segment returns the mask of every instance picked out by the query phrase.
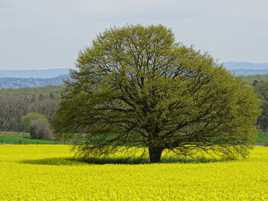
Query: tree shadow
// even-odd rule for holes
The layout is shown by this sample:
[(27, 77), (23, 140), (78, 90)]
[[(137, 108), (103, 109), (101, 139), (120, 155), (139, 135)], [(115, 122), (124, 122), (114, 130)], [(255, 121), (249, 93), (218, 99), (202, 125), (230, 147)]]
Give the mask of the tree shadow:
[(74, 158), (46, 158), (42, 159), (26, 160), (19, 161), (19, 163), (27, 164), (42, 165), (51, 165), (60, 166), (81, 165), (86, 164), (86, 163), (80, 160), (78, 160)]
[[(80, 158), (73, 158), (69, 157), (71, 158), (48, 158), (32, 160), (24, 160), (19, 162), (22, 163), (26, 164), (45, 165), (52, 165), (61, 166), (82, 165), (87, 165), (92, 164), (92, 165), (119, 164), (125, 164), (132, 165), (130, 164), (136, 165), (141, 164), (139, 165), (146, 164), (151, 164), (148, 160), (147, 158), (133, 158), (129, 157), (111, 158), (90, 158), (86, 159)], [(203, 157), (193, 158), (184, 158), (171, 157), (167, 158), (163, 158), (158, 164), (164, 164), (168, 163), (179, 164), (193, 163), (191, 164), (200, 163), (212, 163), (221, 162), (232, 161), (235, 159), (227, 158), (218, 159), (214, 158), (207, 158)]]

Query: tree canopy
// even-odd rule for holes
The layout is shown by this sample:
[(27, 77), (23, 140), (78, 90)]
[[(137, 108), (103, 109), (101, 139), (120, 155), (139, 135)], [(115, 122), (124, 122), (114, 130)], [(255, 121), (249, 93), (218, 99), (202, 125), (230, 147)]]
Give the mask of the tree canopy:
[(254, 141), (256, 119), (259, 112), (257, 99), (251, 87), (240, 80), (224, 69), (222, 65), (216, 63), (211, 56), (176, 42), (173, 32), (162, 25), (154, 26), (146, 26), (137, 25), (108, 29), (93, 41), (92, 46), (81, 51), (77, 63), (77, 70), (73, 71), (72, 78), (67, 84), (55, 121), (55, 126), (59, 132), (85, 132), (86, 140), (79, 147), (80, 152), (85, 156), (100, 155), (108, 154), (122, 147), (138, 146), (148, 148), (150, 162), (158, 162), (161, 158), (161, 153), (165, 150), (170, 150), (176, 153), (186, 153), (192, 149), (209, 150), (222, 155), (234, 155), (243, 157), (247, 155), (247, 150)]

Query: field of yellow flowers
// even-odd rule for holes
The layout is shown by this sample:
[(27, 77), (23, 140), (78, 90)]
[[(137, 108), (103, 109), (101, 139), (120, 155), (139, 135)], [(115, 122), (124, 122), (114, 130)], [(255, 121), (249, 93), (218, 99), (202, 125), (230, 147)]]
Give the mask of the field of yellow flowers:
[(254, 201), (268, 200), (268, 148), (262, 147), (257, 147), (253, 150), (250, 158), (246, 160), (204, 163), (172, 163), (150, 164), (119, 164), (121, 165), (109, 164), (104, 165), (96, 164), (91, 164), (75, 161), (70, 159), (72, 156), (71, 147), (66, 145), (0, 145), (0, 201), (92, 201), (96, 200), (115, 201), (138, 201), (157, 200), (170, 201), (176, 200), (181, 201), (185, 200), (220, 201), (229, 200)]

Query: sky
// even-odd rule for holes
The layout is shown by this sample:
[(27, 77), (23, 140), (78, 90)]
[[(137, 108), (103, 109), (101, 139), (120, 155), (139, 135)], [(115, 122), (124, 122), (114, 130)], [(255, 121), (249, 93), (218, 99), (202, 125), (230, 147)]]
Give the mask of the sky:
[(24, 69), (67, 68), (74, 67), (76, 59), (80, 50), (88, 47), (97, 34), (110, 27), (137, 24), (149, 25), (154, 24), (162, 24), (172, 29), (176, 37), (177, 41), (189, 46), (193, 44), (194, 48), (210, 53), (218, 62), (233, 61), (245, 61), (263, 63), (268, 61), (268, 10), (268, 0), (144, 0), (48, 0), (0, 0), (0, 70)]

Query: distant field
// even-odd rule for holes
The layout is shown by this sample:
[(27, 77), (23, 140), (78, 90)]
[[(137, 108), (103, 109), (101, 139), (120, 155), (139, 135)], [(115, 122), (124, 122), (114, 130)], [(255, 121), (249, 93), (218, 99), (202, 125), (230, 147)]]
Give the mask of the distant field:
[(149, 201), (160, 200), (164, 201), (185, 200), (194, 201), (198, 200), (203, 201), (263, 201), (268, 200), (268, 148), (264, 147), (257, 147), (253, 150), (250, 158), (246, 160), (238, 161), (202, 163), (172, 163), (150, 164), (138, 164), (134, 165), (124, 164), (117, 165), (113, 164), (102, 165), (85, 163), (72, 160), (71, 146), (63, 145), (0, 145), (0, 200), (7, 201), (13, 201), (17, 200), (28, 201), (89, 201), (93, 200), (106, 201)]
[(30, 134), (25, 133), (9, 132), (0, 132), (0, 144), (55, 144), (58, 142), (51, 140), (47, 140), (31, 139), (29, 135)]

